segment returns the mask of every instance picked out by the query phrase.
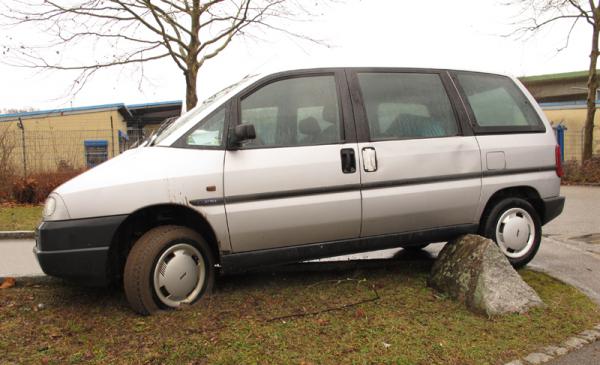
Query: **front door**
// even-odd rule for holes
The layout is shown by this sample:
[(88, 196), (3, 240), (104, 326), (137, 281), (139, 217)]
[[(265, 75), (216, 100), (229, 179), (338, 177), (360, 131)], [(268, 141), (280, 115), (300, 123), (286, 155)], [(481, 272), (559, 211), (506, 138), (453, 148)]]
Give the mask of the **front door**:
[(256, 131), (256, 139), (226, 151), (224, 181), (225, 204), (231, 243), (233, 253), (353, 238), (359, 237), (361, 217), (360, 175), (357, 164), (357, 145), (355, 138), (347, 88), (343, 72), (331, 71), (306, 75), (290, 74), (272, 78), (262, 82), (237, 100), (234, 123), (252, 123)]
[(352, 86), (356, 91), (360, 110), (357, 122), (363, 125), (360, 145), (363, 206), (362, 237), (417, 231), (474, 224), (481, 190), (481, 164), (478, 144), (467, 128), (461, 128), (459, 115), (455, 110), (446, 91), (449, 87), (443, 80), (450, 80), (442, 71), (436, 72), (416, 71), (411, 72), (359, 71), (351, 73)]

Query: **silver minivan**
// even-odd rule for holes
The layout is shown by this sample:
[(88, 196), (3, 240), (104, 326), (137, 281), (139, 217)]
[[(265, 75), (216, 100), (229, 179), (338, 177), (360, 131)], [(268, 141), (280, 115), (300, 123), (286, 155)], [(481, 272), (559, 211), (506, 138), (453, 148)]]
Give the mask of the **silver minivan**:
[(38, 226), (35, 251), (41, 267), (48, 275), (77, 279), (89, 285), (123, 281), (126, 297), (135, 311), (144, 314), (193, 302), (211, 290), (218, 273), (394, 247), (416, 249), (468, 233), (478, 233), (493, 239), (515, 268), (525, 265), (535, 256), (541, 242), (541, 227), (561, 213), (565, 201), (560, 195), (561, 157), (551, 125), (527, 91), (517, 80), (503, 75), (438, 69), (360, 68), (320, 68), (250, 76), (212, 96), (153, 136), (148, 142), (94, 168), (58, 187), (46, 201), (43, 222)]

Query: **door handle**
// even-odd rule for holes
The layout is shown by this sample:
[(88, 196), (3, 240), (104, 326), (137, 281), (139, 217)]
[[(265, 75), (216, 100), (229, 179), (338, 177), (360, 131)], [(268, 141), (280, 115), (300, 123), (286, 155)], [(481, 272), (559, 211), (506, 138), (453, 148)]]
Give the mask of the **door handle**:
[(366, 147), (362, 149), (362, 153), (364, 170), (366, 172), (373, 172), (377, 170), (377, 159), (376, 152), (375, 148), (371, 147)]
[(356, 163), (355, 152), (353, 148), (345, 148), (340, 151), (341, 157), (341, 164), (343, 173), (352, 173), (356, 172)]

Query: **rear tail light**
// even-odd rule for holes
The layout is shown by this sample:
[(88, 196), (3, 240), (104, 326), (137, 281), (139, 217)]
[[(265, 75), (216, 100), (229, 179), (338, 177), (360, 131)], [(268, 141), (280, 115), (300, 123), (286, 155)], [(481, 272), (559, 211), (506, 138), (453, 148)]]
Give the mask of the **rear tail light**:
[(563, 177), (564, 173), (564, 172), (562, 164), (561, 150), (559, 145), (556, 145), (555, 149), (556, 169), (556, 173), (558, 177)]

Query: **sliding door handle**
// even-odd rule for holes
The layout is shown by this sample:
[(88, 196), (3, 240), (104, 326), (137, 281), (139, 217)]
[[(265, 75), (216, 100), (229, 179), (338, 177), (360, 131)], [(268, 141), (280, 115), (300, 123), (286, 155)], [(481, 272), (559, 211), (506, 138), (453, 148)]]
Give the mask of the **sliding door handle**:
[(376, 152), (375, 148), (371, 147), (366, 147), (362, 149), (362, 153), (364, 170), (366, 172), (373, 172), (377, 170), (377, 159)]

